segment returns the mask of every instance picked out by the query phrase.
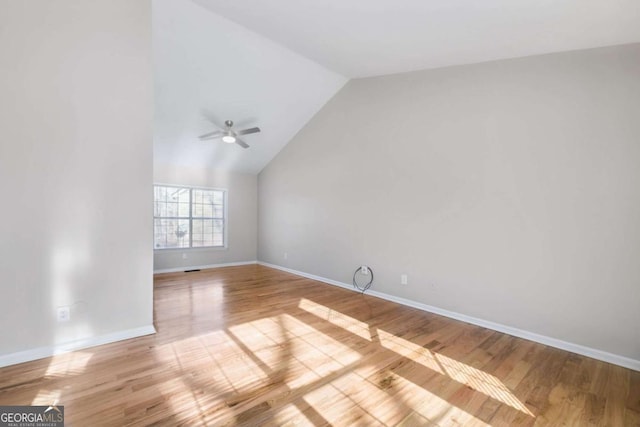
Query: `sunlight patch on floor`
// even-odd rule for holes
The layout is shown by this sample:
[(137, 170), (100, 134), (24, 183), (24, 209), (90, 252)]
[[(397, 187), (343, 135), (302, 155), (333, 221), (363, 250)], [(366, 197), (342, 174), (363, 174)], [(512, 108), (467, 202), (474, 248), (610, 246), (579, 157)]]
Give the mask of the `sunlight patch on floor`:
[(240, 349), (244, 350), (246, 357), (254, 361), (271, 382), (276, 380), (285, 384), (292, 389), (304, 386), (313, 382), (324, 376), (329, 375), (360, 359), (360, 354), (347, 346), (321, 332), (290, 315), (285, 314), (230, 327), (228, 336), (232, 338)]
[(313, 389), (302, 398), (316, 413), (321, 414), (322, 418), (331, 425), (360, 425), (364, 426), (375, 425), (379, 425), (380, 421), (374, 418), (364, 410), (354, 403), (348, 396), (344, 394), (332, 384), (326, 384)]
[(62, 395), (62, 391), (58, 389), (50, 390), (40, 389), (30, 404), (36, 406), (47, 405), (51, 405), (55, 402), (59, 402)]
[(382, 345), (440, 374), (445, 375), (454, 380), (524, 413), (530, 416), (534, 416), (528, 408), (515, 396), (504, 383), (497, 378), (478, 369), (438, 353), (434, 353), (427, 349), (402, 338), (397, 337), (382, 330), (377, 330)]
[(50, 363), (44, 376), (47, 377), (61, 377), (82, 374), (85, 370), (88, 363), (92, 357), (93, 353), (78, 351), (57, 355), (52, 357)]
[[(216, 407), (216, 419), (232, 419), (254, 407), (259, 396), (271, 395), (276, 403), (280, 396), (300, 393), (299, 403), (295, 405), (288, 403), (279, 408), (269, 403), (272, 413), (281, 425), (285, 422), (307, 424), (317, 421), (348, 424), (345, 413), (357, 423), (398, 424), (411, 413), (434, 422), (469, 424), (485, 426), (484, 422), (447, 401), (447, 396), (431, 393), (428, 388), (414, 383), (407, 376), (391, 368), (386, 378), (371, 375), (380, 371), (380, 364), (401, 362), (408, 367), (413, 362), (432, 371), (435, 381), (450, 381), (448, 388), (453, 395), (462, 385), (531, 416), (530, 412), (499, 379), (480, 370), (379, 329), (370, 331), (368, 324), (302, 298), (298, 307), (315, 316), (280, 314), (230, 326), (227, 330), (221, 330), (164, 344), (155, 349), (157, 356), (182, 373), (193, 372), (192, 381), (187, 384), (169, 381), (161, 386), (162, 393), (175, 394), (169, 401), (174, 411), (178, 411), (190, 401), (207, 408)], [(365, 364), (360, 363), (372, 346), (378, 347), (376, 342), (393, 353)], [(203, 390), (215, 391), (215, 398), (203, 398)], [(337, 335), (334, 326), (351, 333)]]
[(511, 392), (512, 391), (497, 378), (480, 370), (438, 353), (434, 353), (434, 357), (438, 360), (448, 376), (456, 381), (482, 393), (511, 407), (532, 417), (535, 415)]
[(389, 389), (383, 389), (379, 384), (375, 384), (368, 380), (353, 372), (349, 372), (332, 382), (335, 388), (347, 396), (356, 404), (384, 425), (396, 425), (411, 409), (400, 399), (391, 399), (390, 394), (393, 390), (393, 384), (389, 384)]
[(409, 380), (401, 376), (396, 376), (395, 380), (394, 391), (395, 396), (401, 401), (412, 408), (414, 412), (434, 423), (438, 425), (485, 426), (490, 425), (452, 404), (438, 395), (426, 389), (415, 384)]
[(284, 334), (281, 327), (277, 323), (277, 319), (267, 318), (228, 327), (228, 330), (237, 338), (241, 340), (242, 344), (252, 351), (257, 351), (269, 348), (273, 348), (274, 345), (282, 345), (286, 343), (287, 338)]
[(371, 336), (368, 324), (360, 321), (349, 316), (304, 298), (300, 298), (299, 308), (308, 312), (334, 325), (342, 328), (371, 342)]
[[(232, 338), (224, 331), (215, 331), (208, 334), (182, 339), (154, 347), (154, 355), (162, 365), (181, 373), (193, 373), (194, 379), (214, 384), (217, 390), (230, 392), (250, 389), (258, 382), (266, 380), (267, 376), (264, 372)], [(202, 375), (205, 378), (197, 378)]]
[[(271, 379), (260, 363), (252, 358), (253, 354), (228, 332), (218, 330), (207, 334), (187, 338), (158, 346), (154, 350), (155, 355), (163, 365), (175, 370), (179, 377), (173, 377), (158, 385), (158, 389), (172, 409), (172, 413), (178, 414), (182, 411), (191, 414), (191, 418), (176, 418), (188, 424), (198, 422), (207, 423), (227, 417), (232, 417), (244, 404), (264, 392), (264, 388), (271, 383)], [(194, 407), (198, 408), (198, 418), (193, 418)]]
[(386, 348), (393, 351), (398, 354), (424, 366), (440, 374), (444, 375), (446, 373), (431, 351), (412, 342), (396, 336), (378, 328), (378, 335), (381, 345)]
[(275, 425), (284, 427), (291, 426), (312, 426), (315, 424), (310, 421), (302, 410), (296, 404), (287, 404), (278, 410), (269, 421), (271, 425)]
[[(223, 395), (219, 393), (207, 393), (197, 384), (186, 384), (181, 378), (173, 378), (157, 385), (158, 390), (171, 408), (171, 413), (174, 414), (175, 422), (180, 422), (186, 425), (195, 425), (195, 419), (204, 422), (206, 415), (212, 407), (218, 407), (222, 408), (226, 407), (224, 400)], [(193, 410), (197, 407), (197, 411)]]
[[(284, 314), (280, 316), (286, 329), (294, 343), (299, 343), (300, 348), (295, 355), (297, 357), (302, 357), (312, 348), (320, 358), (323, 354), (334, 361), (342, 367), (349, 365), (361, 359), (361, 355), (358, 351), (354, 350), (346, 343), (342, 343), (324, 333), (288, 314)], [(315, 366), (308, 366), (320, 375), (326, 375), (326, 371), (321, 367)]]

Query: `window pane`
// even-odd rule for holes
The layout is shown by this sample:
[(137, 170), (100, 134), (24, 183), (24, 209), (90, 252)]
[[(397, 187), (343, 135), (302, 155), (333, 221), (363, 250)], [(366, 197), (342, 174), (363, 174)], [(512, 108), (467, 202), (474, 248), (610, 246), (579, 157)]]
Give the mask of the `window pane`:
[(163, 186), (154, 186), (154, 217), (158, 218), (167, 217), (174, 217), (189, 218), (189, 188), (182, 188)]
[(214, 208), (213, 204), (209, 203), (208, 204), (204, 204), (202, 207), (202, 216), (205, 217), (209, 217), (209, 218), (213, 217)]
[(190, 194), (190, 190), (187, 188), (179, 188), (181, 189), (176, 189), (176, 190), (173, 196), (175, 201), (176, 200), (181, 203), (189, 203)]
[(186, 203), (180, 203), (179, 205), (179, 209), (178, 216), (183, 217), (189, 217), (190, 214), (189, 211), (190, 204), (188, 202)]
[(178, 219), (154, 219), (154, 246), (156, 249), (175, 248), (185, 248), (189, 247), (189, 220)]
[(221, 220), (197, 219), (193, 219), (193, 232), (192, 241), (193, 247), (218, 246), (224, 246), (224, 232), (223, 225)]
[(210, 190), (194, 189), (193, 192), (194, 195), (192, 205), (192, 214), (193, 218), (215, 218), (222, 217), (223, 208), (222, 204), (214, 203), (218, 201), (222, 203), (224, 199), (222, 191)]
[(166, 212), (161, 216), (172, 217), (177, 217), (178, 215), (178, 203), (176, 202), (167, 202), (166, 205)]
[(201, 220), (193, 219), (193, 236), (192, 243), (194, 247), (212, 246), (210, 237), (211, 233), (209, 224), (207, 224), (208, 220)]
[(193, 202), (198, 204), (202, 204), (203, 190), (195, 189), (193, 191)]
[(216, 246), (223, 246), (224, 244), (224, 220), (213, 220), (213, 245)]
[(158, 217), (159, 216), (165, 216), (164, 214), (166, 211), (166, 198), (167, 196), (166, 191), (166, 187), (154, 186), (154, 216)]
[(166, 201), (166, 187), (159, 186), (155, 186), (154, 189), (154, 199), (157, 201)]
[(222, 205), (224, 202), (224, 192), (222, 191), (212, 191), (213, 201), (214, 204), (217, 204)]

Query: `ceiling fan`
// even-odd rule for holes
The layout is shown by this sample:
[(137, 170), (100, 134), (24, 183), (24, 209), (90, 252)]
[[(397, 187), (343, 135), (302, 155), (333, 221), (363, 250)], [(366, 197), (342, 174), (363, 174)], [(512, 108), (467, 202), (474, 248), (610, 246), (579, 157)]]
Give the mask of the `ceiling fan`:
[(226, 120), (224, 129), (212, 132), (199, 136), (199, 140), (205, 141), (214, 139), (221, 138), (223, 142), (233, 144), (231, 143), (235, 143), (239, 145), (244, 148), (249, 148), (249, 145), (239, 138), (238, 136), (246, 135), (260, 132), (260, 128), (256, 127), (240, 130), (234, 130), (233, 127), (234, 123), (230, 120)]

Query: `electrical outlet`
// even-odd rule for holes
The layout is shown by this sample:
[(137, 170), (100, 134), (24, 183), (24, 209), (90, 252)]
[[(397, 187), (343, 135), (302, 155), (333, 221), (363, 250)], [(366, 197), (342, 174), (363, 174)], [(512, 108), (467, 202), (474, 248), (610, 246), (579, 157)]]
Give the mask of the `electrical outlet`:
[(408, 276), (406, 274), (402, 274), (400, 277), (400, 281), (401, 285), (407, 285), (408, 283)]
[(182, 259), (186, 259), (188, 258), (187, 253), (183, 253), (182, 255)]
[(288, 259), (288, 253), (285, 252), (284, 254), (284, 258), (285, 260)]
[(70, 321), (70, 307), (68, 306), (57, 307), (57, 321), (60, 322), (66, 322)]
[(361, 266), (361, 274), (365, 275), (369, 275), (369, 269), (366, 265), (362, 265), (364, 266)]

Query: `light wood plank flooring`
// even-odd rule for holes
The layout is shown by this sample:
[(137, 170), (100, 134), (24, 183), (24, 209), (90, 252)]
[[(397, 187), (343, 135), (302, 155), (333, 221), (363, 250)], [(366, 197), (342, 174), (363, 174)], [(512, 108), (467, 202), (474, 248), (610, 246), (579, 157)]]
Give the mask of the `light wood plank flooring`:
[(532, 425), (607, 426), (640, 426), (640, 373), (468, 324), (441, 317), (257, 265), (161, 275), (155, 277), (155, 321), (157, 334), (0, 369), (0, 404), (49, 404), (56, 399), (65, 407), (68, 426), (121, 425), (332, 425), (355, 426), (393, 425), (410, 426), (528, 426)]

